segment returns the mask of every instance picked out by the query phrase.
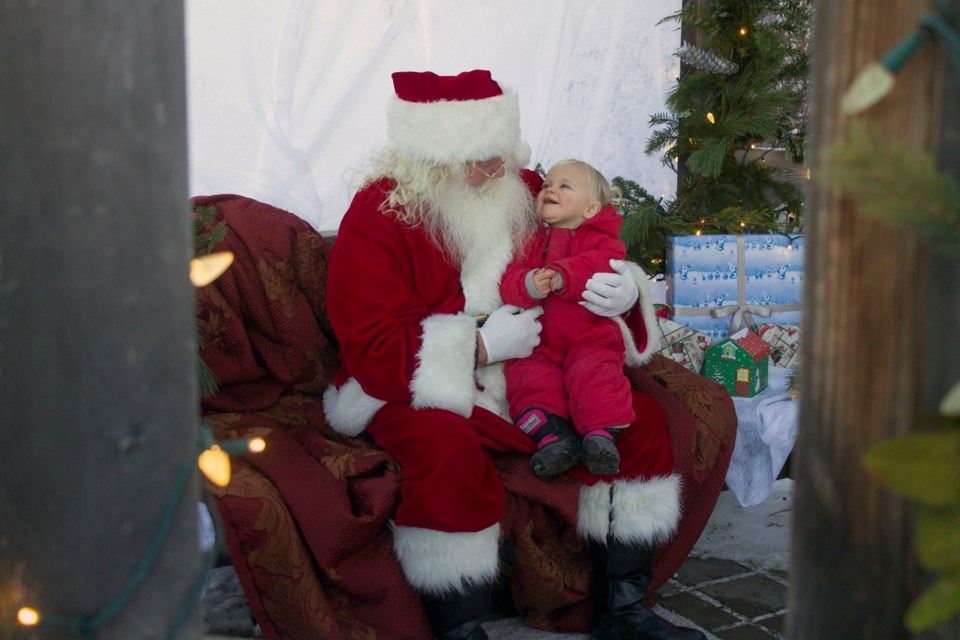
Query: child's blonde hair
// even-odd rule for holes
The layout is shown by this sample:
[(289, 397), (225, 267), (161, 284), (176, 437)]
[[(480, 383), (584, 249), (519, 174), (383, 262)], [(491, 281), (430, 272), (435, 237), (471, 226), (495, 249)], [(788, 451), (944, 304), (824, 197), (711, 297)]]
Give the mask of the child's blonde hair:
[(620, 189), (611, 185), (603, 175), (594, 167), (588, 163), (577, 159), (564, 159), (553, 164), (551, 168), (562, 166), (576, 166), (585, 170), (589, 178), (590, 188), (590, 195), (595, 201), (599, 202), (602, 208), (612, 203), (613, 199), (621, 197), (622, 193)]

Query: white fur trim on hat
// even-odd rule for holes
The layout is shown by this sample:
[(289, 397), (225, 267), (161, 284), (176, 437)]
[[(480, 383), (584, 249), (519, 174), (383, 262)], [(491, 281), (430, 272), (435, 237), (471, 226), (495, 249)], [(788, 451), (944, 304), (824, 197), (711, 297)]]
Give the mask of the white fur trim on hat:
[(476, 347), (476, 321), (472, 316), (462, 315), (436, 314), (423, 320), (421, 346), (418, 356), (418, 364), (410, 384), (413, 397), (411, 406), (417, 409), (430, 408), (446, 409), (467, 418), (471, 415), (476, 394), (476, 384), (473, 372)]
[(662, 542), (671, 536), (676, 529), (680, 518), (680, 506), (681, 482), (679, 474), (649, 479), (622, 480), (614, 481), (612, 496), (610, 483), (598, 482), (592, 486), (581, 486), (577, 517), (577, 532), (583, 538), (606, 544), (608, 533), (612, 532), (614, 539), (627, 544), (648, 544)]
[(523, 168), (528, 166), (532, 157), (532, 150), (530, 145), (525, 141), (520, 141), (515, 148), (513, 152), (513, 160), (518, 168)]
[(394, 551), (411, 586), (421, 592), (439, 594), (464, 590), (471, 585), (491, 583), (496, 579), (499, 569), (498, 553), (500, 525), (496, 524), (477, 532), (447, 532), (415, 527), (397, 525), (391, 520), (394, 539)]
[(421, 102), (404, 101), (395, 96), (391, 97), (387, 111), (388, 132), (387, 137), (389, 146), (417, 159), (444, 164), (452, 164), (513, 155), (520, 141), (520, 124), (518, 98), (515, 94), (506, 92), (500, 95), (479, 100)]
[(336, 432), (349, 436), (354, 437), (362, 433), (370, 423), (373, 417), (386, 403), (367, 394), (355, 378), (351, 378), (338, 389), (331, 384), (325, 392), (323, 398), (324, 413), (328, 423)]

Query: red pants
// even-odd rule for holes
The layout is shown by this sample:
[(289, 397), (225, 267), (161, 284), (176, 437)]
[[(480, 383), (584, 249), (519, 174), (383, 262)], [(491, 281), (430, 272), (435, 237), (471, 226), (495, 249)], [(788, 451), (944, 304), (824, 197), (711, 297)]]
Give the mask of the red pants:
[(570, 420), (574, 429), (582, 435), (594, 430), (629, 425), (635, 420), (631, 399), (631, 386), (624, 373), (625, 349), (624, 338), (620, 325), (612, 319), (600, 317), (574, 303), (549, 296), (545, 302), (540, 343), (527, 358), (508, 360), (504, 365), (510, 415), (516, 422), (526, 409), (537, 408)]
[(510, 415), (517, 421), (526, 409), (537, 408), (570, 420), (572, 428), (582, 435), (594, 430), (629, 425), (635, 420), (631, 399), (631, 386), (623, 371), (624, 349), (614, 350), (586, 344), (574, 348), (564, 354), (539, 346), (530, 357), (508, 361), (505, 365)]
[[(417, 410), (402, 404), (390, 403), (379, 410), (366, 432), (402, 466), (401, 499), (395, 518), (396, 524), (449, 532), (476, 532), (498, 523), (504, 514), (505, 494), (501, 480), (494, 466), (490, 450), (513, 451), (531, 454), (537, 449), (532, 439), (513, 425), (487, 410), (476, 408), (469, 419), (450, 412), (436, 409)], [(590, 474), (582, 465), (568, 472), (589, 486), (600, 480), (650, 478), (670, 475), (673, 471), (673, 459), (663, 411), (650, 396), (633, 391), (633, 410), (639, 418), (618, 436), (617, 444), (621, 458), (620, 471), (617, 475), (600, 477)]]

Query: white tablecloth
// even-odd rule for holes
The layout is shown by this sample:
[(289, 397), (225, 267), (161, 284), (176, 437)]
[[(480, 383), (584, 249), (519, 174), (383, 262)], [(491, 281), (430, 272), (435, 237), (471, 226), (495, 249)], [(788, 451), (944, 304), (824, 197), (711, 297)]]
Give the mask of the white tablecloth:
[(743, 507), (753, 506), (762, 502), (770, 495), (773, 485), (796, 441), (798, 424), (798, 402), (787, 395), (788, 369), (770, 365), (767, 390), (752, 398), (733, 397), (738, 419), (738, 430), (735, 448), (725, 480), (728, 488)]

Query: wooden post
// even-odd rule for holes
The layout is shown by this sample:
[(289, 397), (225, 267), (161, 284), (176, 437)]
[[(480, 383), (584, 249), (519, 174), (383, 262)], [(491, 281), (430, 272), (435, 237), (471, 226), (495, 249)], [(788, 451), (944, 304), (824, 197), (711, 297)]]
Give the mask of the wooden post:
[[(52, 617), (96, 616), (124, 590), (157, 534), (167, 502), (175, 505), (173, 524), (143, 582), (95, 634), (97, 639), (163, 638), (184, 607), (190, 590), (202, 573), (197, 537), (196, 426), (198, 417), (192, 291), (187, 275), (192, 246), (187, 194), (186, 112), (183, 3), (162, 0), (0, 1), (0, 427), (4, 436), (0, 454), (0, 636), (5, 636), (18, 607), (29, 604), (42, 614), (36, 638), (92, 637), (45, 623)], [(172, 502), (178, 472), (190, 469), (185, 492)], [(199, 635), (198, 615), (188, 617), (186, 636)]]
[[(796, 483), (787, 635), (793, 640), (832, 638), (869, 638), (873, 640), (910, 637), (903, 625), (904, 610), (919, 592), (912, 536), (912, 506), (867, 476), (861, 462), (862, 452), (873, 443), (916, 430), (916, 412), (958, 379), (956, 348), (933, 343), (930, 328), (953, 331), (957, 328), (958, 279), (928, 269), (929, 249), (912, 233), (858, 216), (856, 203), (839, 199), (818, 183), (815, 172), (807, 213), (808, 249), (799, 437), (793, 466)], [(816, 5), (812, 143), (816, 161), (825, 148), (842, 136), (851, 121), (840, 113), (840, 99), (857, 73), (913, 32), (934, 3), (918, 0), (850, 0)], [(886, 134), (914, 147), (936, 151), (943, 141), (954, 140), (952, 173), (957, 176), (956, 149), (957, 118), (954, 104), (941, 115), (941, 92), (946, 74), (953, 73), (940, 47), (928, 42), (897, 75), (894, 91), (864, 115)], [(923, 636), (958, 638), (955, 625)], [(924, 305), (930, 295), (942, 301), (932, 309)]]

